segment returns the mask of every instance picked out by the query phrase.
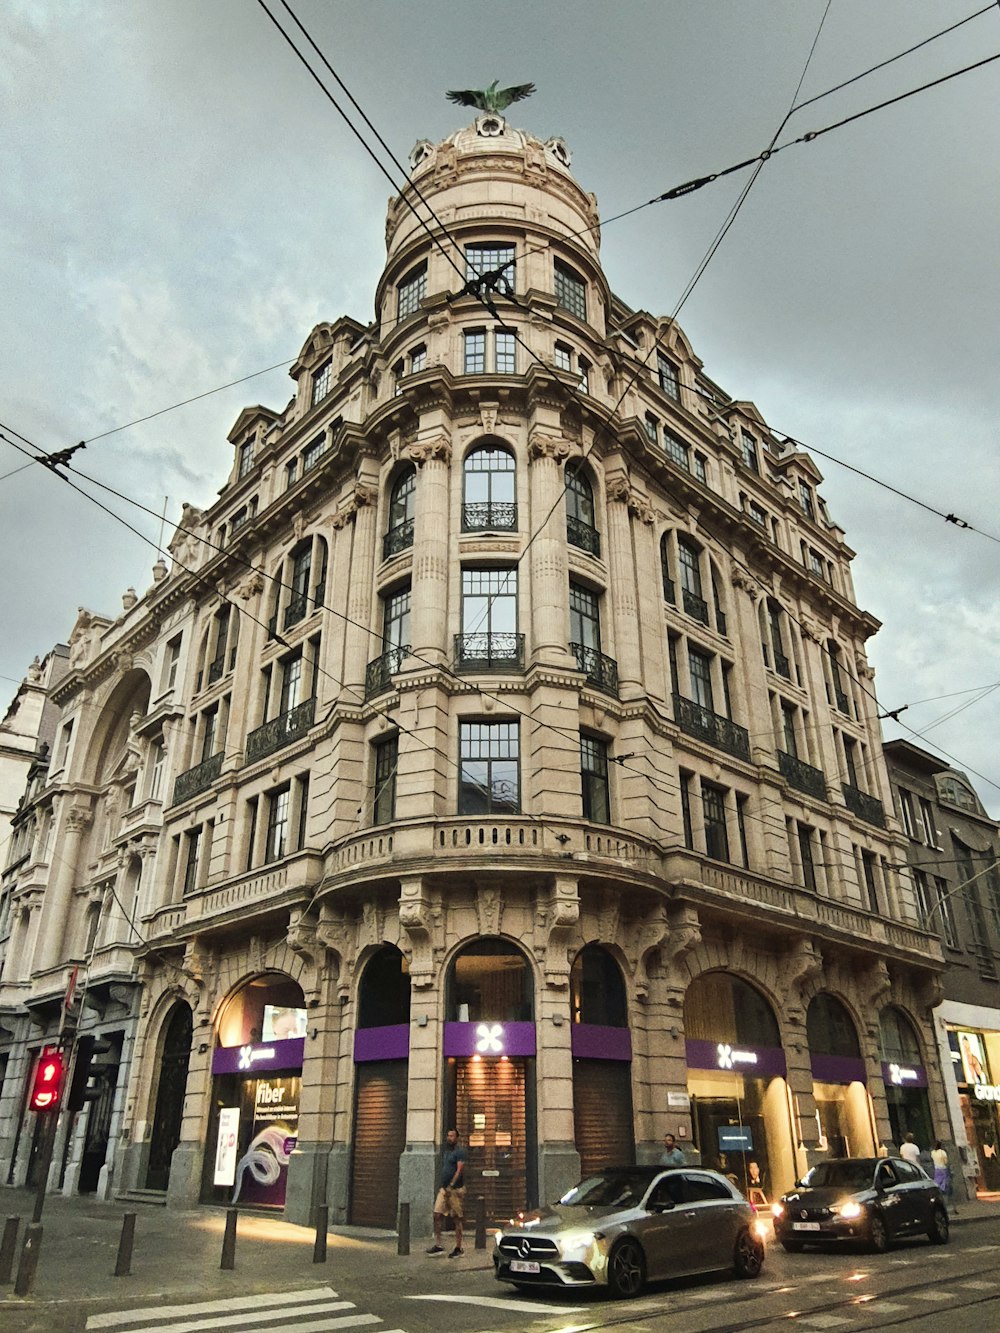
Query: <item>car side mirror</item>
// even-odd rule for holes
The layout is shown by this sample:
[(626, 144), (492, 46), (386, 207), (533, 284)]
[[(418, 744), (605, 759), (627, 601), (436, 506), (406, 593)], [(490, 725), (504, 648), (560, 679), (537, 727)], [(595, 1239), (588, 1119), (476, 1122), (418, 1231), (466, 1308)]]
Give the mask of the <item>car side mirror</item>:
[(676, 1206), (675, 1201), (671, 1199), (664, 1200), (655, 1202), (650, 1204), (650, 1211), (656, 1213), (664, 1213), (673, 1210)]

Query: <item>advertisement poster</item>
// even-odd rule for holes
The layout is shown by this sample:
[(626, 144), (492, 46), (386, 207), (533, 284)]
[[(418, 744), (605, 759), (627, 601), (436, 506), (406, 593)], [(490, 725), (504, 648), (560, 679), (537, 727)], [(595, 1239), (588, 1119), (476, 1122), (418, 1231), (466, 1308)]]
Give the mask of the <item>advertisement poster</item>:
[(307, 1032), (307, 1011), (303, 1009), (270, 1005), (264, 1005), (262, 1028), (262, 1042), (268, 1042), (306, 1037)]
[(213, 1183), (218, 1186), (230, 1186), (234, 1184), (236, 1170), (240, 1116), (240, 1107), (221, 1107), (219, 1114), (216, 1157)]
[(966, 1084), (986, 1084), (990, 1081), (987, 1075), (986, 1058), (980, 1034), (962, 1031), (958, 1034), (960, 1051)]
[(299, 1075), (277, 1076), (254, 1080), (254, 1107), (251, 1139), (244, 1154), (237, 1163), (235, 1185), (232, 1201), (253, 1205), (283, 1207), (285, 1200), (288, 1163), (297, 1141), (300, 1085)]

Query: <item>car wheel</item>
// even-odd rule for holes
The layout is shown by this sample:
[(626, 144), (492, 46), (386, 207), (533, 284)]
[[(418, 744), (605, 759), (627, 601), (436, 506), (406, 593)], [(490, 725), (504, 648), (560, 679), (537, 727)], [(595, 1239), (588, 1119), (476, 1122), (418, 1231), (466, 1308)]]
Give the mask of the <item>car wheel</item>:
[(785, 1251), (789, 1253), (801, 1253), (804, 1248), (804, 1243), (796, 1240), (782, 1240), (781, 1243)]
[(764, 1257), (764, 1247), (762, 1242), (752, 1236), (749, 1230), (744, 1230), (737, 1239), (734, 1254), (734, 1267), (736, 1275), (741, 1278), (753, 1279), (759, 1276), (763, 1267)]
[(885, 1223), (879, 1214), (873, 1214), (869, 1222), (868, 1231), (868, 1240), (871, 1247), (876, 1253), (885, 1253), (888, 1248), (888, 1234)]
[(613, 1295), (618, 1298), (631, 1298), (638, 1295), (645, 1283), (646, 1277), (646, 1265), (644, 1255), (639, 1243), (629, 1237), (615, 1244), (608, 1259), (608, 1285)]
[(938, 1204), (933, 1211), (930, 1224), (927, 1231), (928, 1239), (935, 1244), (945, 1244), (949, 1241), (950, 1229), (949, 1220), (945, 1209)]

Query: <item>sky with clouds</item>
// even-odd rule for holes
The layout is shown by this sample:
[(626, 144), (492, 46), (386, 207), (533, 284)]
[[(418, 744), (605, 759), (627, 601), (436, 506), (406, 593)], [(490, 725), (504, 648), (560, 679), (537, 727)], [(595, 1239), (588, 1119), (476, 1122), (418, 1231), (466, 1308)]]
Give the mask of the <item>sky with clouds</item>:
[[(256, 0), (6, 0), (0, 67), (1, 420), (47, 451), (91, 439), (73, 465), (176, 521), (182, 501), (208, 505), (227, 475), (231, 453), (225, 436), (244, 403), (284, 407), (293, 387), (282, 369), (99, 441), (95, 435), (295, 355), (319, 319), (372, 318), (389, 184), (283, 42)], [(1000, 804), (1000, 687), (1000, 559), (996, 219), (1000, 212), (1000, 60), (773, 158), (679, 318), (708, 374), (735, 398), (752, 400), (772, 426), (989, 535), (964, 530), (817, 454), (824, 497), (854, 550), (858, 600), (884, 623), (869, 648), (884, 709), (909, 708), (886, 732), (944, 752), (971, 777), (994, 815)], [(538, 92), (509, 117), (539, 137), (564, 136), (578, 180), (596, 194), (604, 218), (764, 149), (787, 112), (815, 38), (799, 101), (813, 97), (982, 8), (917, 0), (531, 0), (475, 6), (450, 0), (294, 0), (297, 14), (401, 161), (418, 138), (440, 139), (470, 118), (445, 100), (445, 89), (534, 80)], [(126, 587), (148, 588), (155, 551), (43, 469), (0, 441), (0, 712), (34, 657), (69, 635), (79, 606), (117, 615)], [(746, 180), (746, 172), (605, 225), (601, 253), (612, 286), (629, 305), (668, 315)], [(1000, 52), (1000, 8), (994, 6), (943, 38), (791, 116), (781, 143)], [(102, 496), (147, 538), (159, 539), (157, 519)]]

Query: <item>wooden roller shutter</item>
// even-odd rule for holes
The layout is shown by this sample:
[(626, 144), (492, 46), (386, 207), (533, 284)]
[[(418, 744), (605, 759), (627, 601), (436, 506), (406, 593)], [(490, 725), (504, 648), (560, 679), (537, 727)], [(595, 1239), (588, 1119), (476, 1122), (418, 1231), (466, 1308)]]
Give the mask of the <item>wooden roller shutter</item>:
[(408, 1061), (398, 1060), (367, 1063), (356, 1065), (356, 1088), (351, 1190), (350, 1220), (353, 1224), (392, 1228), (396, 1225), (399, 1179), (399, 1158), (405, 1147), (406, 1125)]
[(475, 1196), (482, 1195), (485, 1199), (487, 1220), (492, 1221), (510, 1217), (526, 1204), (526, 1065), (523, 1059), (513, 1058), (501, 1061), (461, 1059), (456, 1062), (456, 1126), (466, 1147), (466, 1208), (471, 1219)]
[(573, 1061), (574, 1111), (575, 1144), (581, 1159), (581, 1172), (583, 1177), (608, 1167), (635, 1165), (635, 1150), (631, 1090), (631, 1066), (627, 1062), (579, 1059)]

